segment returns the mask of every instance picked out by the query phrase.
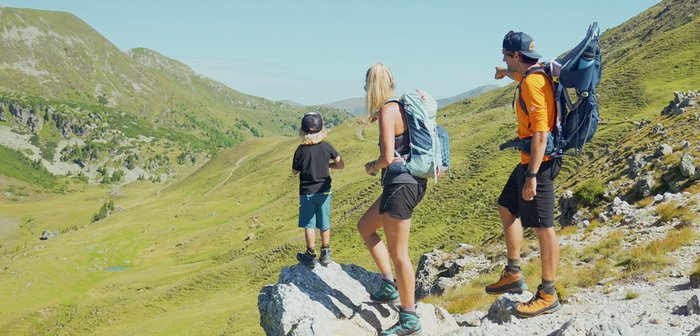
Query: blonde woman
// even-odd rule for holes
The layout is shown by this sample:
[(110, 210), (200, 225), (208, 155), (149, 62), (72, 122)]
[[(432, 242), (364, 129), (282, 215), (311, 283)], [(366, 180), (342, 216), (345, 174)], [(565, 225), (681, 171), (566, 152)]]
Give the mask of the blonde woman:
[[(375, 175), (380, 171), (383, 193), (370, 207), (359, 221), (357, 228), (365, 243), (382, 276), (381, 288), (369, 296), (373, 301), (382, 303), (395, 302), (400, 299), (401, 308), (399, 314), (399, 321), (389, 329), (382, 331), (381, 335), (412, 335), (420, 332), (421, 326), (415, 307), (415, 273), (408, 252), (409, 234), (413, 210), (423, 198), (426, 188), (426, 179), (416, 177), (392, 164), (395, 159), (395, 152), (404, 155), (409, 154), (409, 139), (404, 108), (397, 102), (385, 102), (390, 98), (395, 96), (395, 82), (389, 69), (381, 63), (376, 63), (367, 70), (365, 81), (366, 105), (371, 121), (379, 120), (379, 158), (365, 164), (366, 174)], [(387, 241), (386, 246), (377, 233), (380, 228), (384, 229)], [(396, 269), (396, 281), (392, 272), (390, 260)]]
[(324, 267), (332, 262), (330, 244), (330, 214), (331, 192), (331, 178), (329, 174), (329, 168), (338, 169), (344, 169), (344, 163), (336, 150), (327, 142), (323, 141), (327, 134), (321, 115), (312, 111), (303, 116), (299, 133), (302, 142), (295, 151), (293, 158), (292, 171), (294, 175), (299, 175), (300, 182), (299, 189), (300, 198), (298, 227), (304, 228), (306, 244), (306, 252), (297, 254), (297, 260), (308, 267), (313, 269), (316, 256), (315, 239), (315, 230), (320, 229), (322, 246), (319, 261)]

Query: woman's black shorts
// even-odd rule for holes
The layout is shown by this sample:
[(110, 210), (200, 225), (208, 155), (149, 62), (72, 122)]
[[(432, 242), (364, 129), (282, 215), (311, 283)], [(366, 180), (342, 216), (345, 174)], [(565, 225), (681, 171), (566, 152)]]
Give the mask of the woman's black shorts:
[(381, 196), (379, 212), (380, 214), (387, 213), (392, 217), (399, 219), (411, 219), (414, 208), (417, 206), (424, 196), (426, 191), (427, 185), (426, 181), (419, 181), (419, 184), (404, 183), (388, 184), (383, 187), (383, 192)]

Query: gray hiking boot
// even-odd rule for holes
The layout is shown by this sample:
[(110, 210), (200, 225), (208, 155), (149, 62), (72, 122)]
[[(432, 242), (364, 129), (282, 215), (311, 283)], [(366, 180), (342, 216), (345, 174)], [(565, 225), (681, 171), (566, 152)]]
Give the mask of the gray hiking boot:
[(394, 325), (390, 328), (382, 331), (380, 335), (385, 336), (395, 336), (416, 335), (420, 335), (422, 327), (419, 318), (415, 312), (406, 312), (400, 309), (399, 316), (399, 321)]
[(370, 294), (370, 298), (373, 302), (380, 303), (397, 303), (399, 300), (399, 293), (397, 289), (397, 285), (393, 282), (382, 278), (381, 286), (379, 290), (375, 292)]
[(321, 251), (319, 259), (319, 263), (320, 261), (321, 265), (326, 266), (332, 262), (333, 261), (331, 257), (331, 249), (329, 248), (322, 248)]
[(297, 253), (296, 258), (300, 263), (310, 268), (311, 269), (313, 269), (315, 265), (314, 263), (315, 257), (316, 259), (316, 255), (314, 252), (313, 254), (308, 251), (304, 252), (306, 253)]

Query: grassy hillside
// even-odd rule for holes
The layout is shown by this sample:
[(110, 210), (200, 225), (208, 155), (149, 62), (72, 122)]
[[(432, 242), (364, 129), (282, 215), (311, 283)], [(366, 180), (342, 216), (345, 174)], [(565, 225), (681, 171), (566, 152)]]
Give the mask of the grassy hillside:
[[(135, 334), (162, 335), (260, 335), (256, 304), (259, 287), (275, 281), (280, 268), (296, 262), (293, 255), (304, 247), (302, 232), (296, 228), (297, 179), (290, 174), (291, 154), (299, 141), (288, 136), (250, 139), (239, 146), (219, 152), (202, 167), (183, 172), (177, 181), (163, 186), (140, 181), (116, 189), (103, 186), (81, 186), (82, 191), (49, 196), (34, 194), (26, 184), (7, 177), (0, 179), (0, 187), (26, 191), (29, 195), (13, 201), (0, 192), (0, 284), (0, 335), (112, 335)], [(604, 73), (599, 92), (604, 122), (595, 140), (581, 157), (567, 157), (560, 180), (561, 189), (575, 187), (602, 172), (611, 172), (621, 167), (604, 167), (607, 147), (620, 159), (634, 152), (635, 148), (658, 145), (659, 137), (633, 135), (634, 121), (645, 119), (672, 127), (674, 120), (656, 117), (677, 90), (699, 89), (700, 72), (694, 63), (700, 56), (698, 1), (665, 1), (603, 35)], [(514, 88), (510, 85), (440, 109), (439, 120), (452, 135), (452, 176), (429, 186), (428, 194), (415, 213), (411, 237), (411, 259), (417, 261), (419, 255), (434, 248), (453, 248), (457, 243), (488, 244), (500, 241), (500, 222), (494, 209), (496, 197), (518, 157), (517, 151), (498, 152), (497, 145), (515, 134), (514, 116), (510, 105)], [(364, 175), (363, 163), (376, 157), (377, 126), (351, 120), (331, 130), (329, 140), (346, 160), (346, 169), (333, 172), (332, 244), (336, 261), (355, 264), (375, 269), (354, 227), (361, 214), (380, 193), (378, 179)], [(109, 200), (115, 203), (114, 213), (92, 224), (92, 216)], [(43, 229), (62, 231), (58, 237), (43, 241), (36, 240)], [(691, 141), (700, 141), (698, 130), (687, 129)]]

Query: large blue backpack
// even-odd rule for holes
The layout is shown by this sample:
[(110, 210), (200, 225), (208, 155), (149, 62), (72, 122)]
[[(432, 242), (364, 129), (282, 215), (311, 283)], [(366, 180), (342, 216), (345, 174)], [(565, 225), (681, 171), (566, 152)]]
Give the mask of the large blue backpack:
[[(570, 149), (574, 149), (576, 154), (581, 152), (586, 142), (591, 140), (597, 129), (599, 120), (599, 108), (595, 94), (595, 90), (600, 80), (602, 72), (601, 64), (602, 60), (599, 45), (599, 25), (595, 22), (589, 26), (585, 39), (563, 56), (555, 60), (530, 68), (523, 78), (532, 73), (543, 73), (552, 85), (555, 93), (556, 113), (555, 128), (548, 136), (545, 154), (555, 158), (563, 155)], [(524, 138), (504, 144), (499, 148), (519, 147), (521, 151), (530, 153), (531, 138)], [(520, 93), (520, 85), (518, 85), (518, 99), (523, 111), (527, 114), (528, 109)], [(577, 100), (573, 102), (567, 89), (572, 89), (576, 94)]]
[(407, 172), (419, 178), (437, 177), (448, 172), (450, 160), (449, 134), (440, 126), (436, 124), (437, 104), (433, 97), (424, 91), (416, 90), (415, 94), (405, 94), (399, 97), (393, 97), (384, 102), (397, 102), (404, 108), (408, 130), (410, 152), (405, 158), (395, 151), (396, 162), (391, 164), (387, 170), (391, 172)]

